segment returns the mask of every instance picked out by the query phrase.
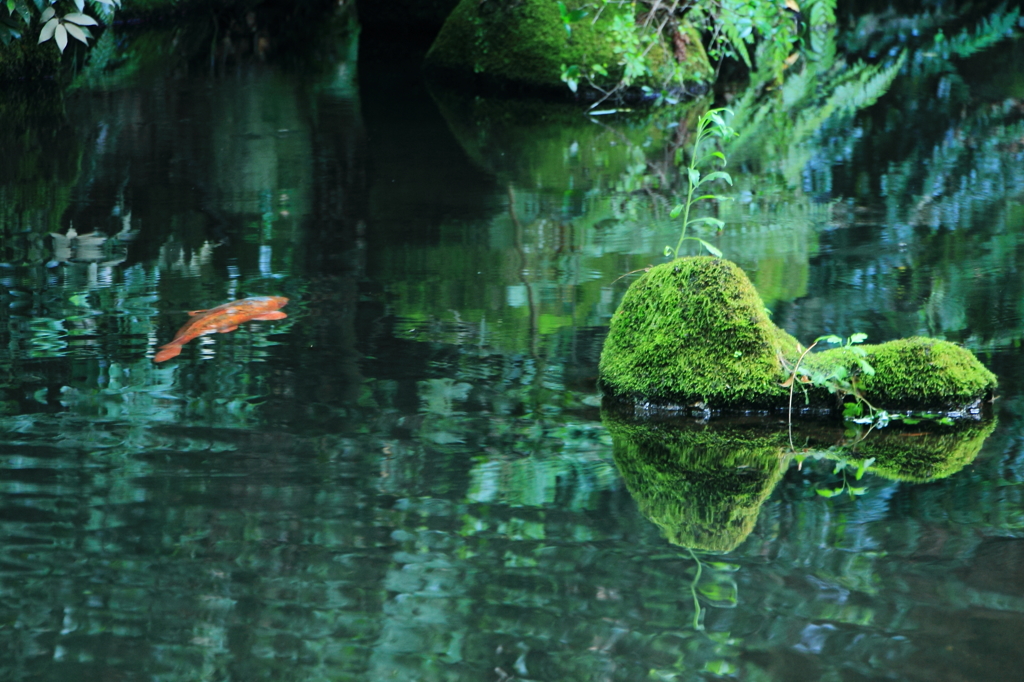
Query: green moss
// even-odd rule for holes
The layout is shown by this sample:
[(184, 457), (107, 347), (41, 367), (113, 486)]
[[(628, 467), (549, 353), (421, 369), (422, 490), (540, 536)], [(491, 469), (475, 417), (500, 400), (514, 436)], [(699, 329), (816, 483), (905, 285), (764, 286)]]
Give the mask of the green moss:
[(706, 551), (727, 552), (736, 548), (752, 531), (761, 507), (785, 472), (789, 461), (785, 453), (786, 433), (750, 428), (629, 422), (605, 411), (601, 420), (612, 435), (614, 460), (642, 514), (661, 528), (667, 540), (677, 545)]
[(805, 360), (809, 368), (826, 369), (837, 364), (845, 367), (855, 379), (857, 388), (872, 405), (889, 409), (959, 409), (992, 392), (996, 385), (996, 378), (969, 350), (945, 341), (921, 337), (913, 337), (879, 344), (860, 346), (867, 354), (866, 359), (876, 373), (872, 376), (862, 372), (852, 351), (846, 348), (838, 348), (807, 356)]
[[(600, 361), (601, 384), (607, 393), (618, 398), (685, 405), (701, 403), (712, 409), (786, 407), (790, 392), (781, 386), (799, 357), (796, 340), (769, 321), (762, 302), (746, 275), (733, 262), (709, 257), (682, 258), (653, 268), (630, 287), (613, 317)], [(860, 394), (876, 408), (894, 410), (959, 410), (993, 393), (997, 378), (968, 350), (945, 341), (917, 337), (861, 347), (876, 374), (863, 373), (854, 350), (842, 348), (807, 355), (800, 366), (825, 376), (838, 366), (844, 367)], [(810, 387), (807, 394), (812, 406), (835, 407), (836, 397), (823, 387)]]
[(36, 40), (27, 35), (21, 39), (11, 41), (8, 45), (0, 46), (0, 83), (46, 80), (53, 80), (59, 77), (62, 56), (52, 41), (42, 44), (37, 44)]
[(893, 428), (874, 432), (870, 438), (856, 445), (848, 456), (852, 459), (864, 460), (874, 457), (875, 461), (870, 468), (870, 472), (888, 479), (912, 482), (925, 482), (947, 477), (961, 470), (976, 458), (985, 441), (998, 424), (996, 419), (952, 427), (922, 423), (912, 428)]
[[(534, 86), (564, 89), (561, 77), (562, 65), (577, 65), (584, 68), (592, 64), (606, 64), (610, 73), (603, 86), (613, 85), (621, 74), (609, 27), (618, 9), (613, 5), (606, 6), (595, 22), (590, 17), (573, 23), (571, 34), (567, 32), (556, 3), (551, 0), (523, 0), (513, 3), (462, 0), (449, 16), (426, 57), (428, 65), (464, 73), (483, 74), (496, 79)], [(693, 48), (687, 51), (686, 65), (692, 64), (690, 80), (707, 81), (713, 74), (697, 33), (691, 27), (686, 35)], [(675, 58), (658, 42), (646, 57), (656, 78), (638, 85), (657, 85), (668, 75)], [(583, 0), (565, 0), (568, 10), (585, 8)]]
[(783, 406), (789, 393), (779, 385), (785, 378), (780, 357), (796, 357), (796, 339), (774, 326), (750, 281), (739, 267), (729, 261), (710, 257), (690, 257), (656, 266), (631, 285), (611, 322), (600, 360), (601, 382), (607, 392), (620, 397), (644, 400), (651, 399), (686, 404), (702, 402), (713, 408)]

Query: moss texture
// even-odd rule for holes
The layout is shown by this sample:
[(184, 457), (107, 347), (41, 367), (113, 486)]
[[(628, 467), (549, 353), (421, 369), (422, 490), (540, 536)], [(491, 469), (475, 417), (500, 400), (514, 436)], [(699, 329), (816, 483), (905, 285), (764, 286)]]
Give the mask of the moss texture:
[[(732, 262), (710, 257), (680, 258), (653, 268), (630, 286), (612, 320), (600, 361), (601, 384), (606, 393), (618, 398), (661, 404), (691, 405), (700, 403), (711, 409), (781, 408), (788, 404), (788, 390), (781, 386), (799, 356), (795, 339), (772, 323), (747, 276)], [(970, 351), (941, 340), (915, 337), (862, 347), (876, 374), (861, 373), (856, 354), (845, 347), (805, 356), (802, 367), (825, 372), (839, 364), (846, 368), (862, 395), (876, 408), (907, 410), (959, 410), (993, 393), (997, 379)], [(835, 407), (836, 397), (821, 387), (808, 390), (812, 407)]]
[(0, 46), (0, 83), (46, 80), (54, 80), (59, 78), (61, 66), (61, 55), (52, 41), (40, 45), (31, 36), (27, 35), (21, 39), (11, 41), (8, 45)]
[(786, 432), (768, 432), (755, 428), (676, 425), (627, 421), (606, 411), (601, 420), (612, 435), (614, 460), (642, 514), (661, 528), (666, 539), (676, 545), (708, 551), (727, 552), (736, 548), (752, 531), (760, 509), (786, 470), (789, 460), (785, 453)]
[(957, 409), (973, 402), (996, 388), (996, 378), (969, 350), (945, 341), (921, 337), (913, 337), (874, 345), (866, 345), (859, 347), (867, 353), (866, 359), (875, 371), (873, 376), (861, 372), (855, 356), (848, 348), (838, 348), (807, 356), (808, 367), (821, 368), (842, 365), (855, 377), (858, 389), (871, 404), (889, 409)]
[(955, 427), (923, 423), (914, 427), (892, 428), (874, 432), (872, 436), (853, 447), (849, 458), (857, 460), (875, 459), (870, 468), (871, 473), (893, 480), (912, 482), (927, 482), (947, 477), (959, 471), (974, 461), (986, 440), (996, 427), (997, 419), (959, 425)]
[[(428, 65), (466, 74), (481, 74), (491, 78), (535, 87), (565, 89), (565, 84), (561, 81), (562, 65), (608, 64), (610, 74), (604, 86), (615, 84), (621, 72), (609, 29), (616, 12), (614, 4), (604, 8), (595, 24), (592, 16), (573, 23), (571, 34), (567, 32), (556, 3), (551, 0), (522, 0), (515, 3), (462, 0), (449, 16), (426, 57)], [(686, 34), (689, 47), (686, 58), (693, 81), (709, 81), (713, 73), (697, 32), (688, 27)], [(667, 74), (665, 70), (674, 58), (659, 42), (647, 55), (655, 76), (654, 80), (635, 84), (657, 86)], [(581, 0), (565, 0), (569, 11), (582, 8), (586, 3)]]
[(613, 317), (600, 360), (601, 381), (605, 391), (622, 398), (689, 404), (700, 402), (713, 408), (782, 406), (789, 392), (780, 386), (785, 374), (780, 357), (796, 357), (797, 341), (772, 323), (757, 292), (739, 267), (726, 260), (709, 257), (681, 258), (653, 268), (631, 285)]

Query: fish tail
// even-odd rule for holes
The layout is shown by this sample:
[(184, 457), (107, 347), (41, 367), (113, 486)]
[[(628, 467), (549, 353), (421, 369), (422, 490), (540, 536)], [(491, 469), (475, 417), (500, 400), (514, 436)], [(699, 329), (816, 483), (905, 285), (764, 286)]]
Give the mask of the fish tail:
[(156, 363), (163, 362), (179, 355), (182, 349), (182, 345), (170, 343), (163, 346), (161, 348), (156, 354), (152, 360)]

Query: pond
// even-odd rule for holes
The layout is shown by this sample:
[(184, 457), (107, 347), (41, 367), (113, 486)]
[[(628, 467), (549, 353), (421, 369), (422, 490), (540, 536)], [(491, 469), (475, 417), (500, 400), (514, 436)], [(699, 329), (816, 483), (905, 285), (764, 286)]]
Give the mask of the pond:
[[(323, 72), (311, 75), (256, 61), (194, 69), (151, 69), (78, 88), (55, 114), (39, 94), (0, 136), (0, 596), (0, 677), (6, 680), (780, 680), (1006, 680), (1019, 676), (1018, 634), (1024, 625), (1024, 352), (1024, 42), (992, 40), (950, 57), (922, 44), (858, 73), (822, 63), (759, 112), (740, 90), (722, 95), (748, 122), (730, 153), (734, 200), (716, 209), (727, 227), (706, 237), (749, 273), (777, 324), (807, 343), (824, 334), (867, 333), (872, 342), (923, 334), (962, 343), (999, 376), (999, 395), (985, 419), (960, 429), (892, 429), (878, 442), (955, 453), (955, 462), (916, 475), (780, 446), (786, 418), (774, 414), (724, 426), (697, 418), (636, 422), (602, 408), (596, 366), (609, 320), (630, 281), (679, 234), (668, 212), (680, 184), (670, 145), (685, 141), (694, 106), (588, 117), (576, 108), (462, 95), (422, 80), (414, 60), (362, 52), (356, 40)], [(247, 322), (231, 333), (201, 336), (166, 363), (152, 359), (193, 311), (248, 296), (287, 296), (286, 319)], [(797, 439), (826, 443), (860, 438), (836, 423), (796, 425)], [(842, 49), (858, 50), (862, 32), (838, 36)], [(847, 76), (864, 87), (840, 102)]]

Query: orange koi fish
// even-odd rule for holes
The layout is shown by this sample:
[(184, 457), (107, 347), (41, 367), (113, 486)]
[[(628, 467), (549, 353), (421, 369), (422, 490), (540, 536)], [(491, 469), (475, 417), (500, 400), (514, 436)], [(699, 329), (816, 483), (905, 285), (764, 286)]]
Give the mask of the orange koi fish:
[(180, 354), (182, 346), (198, 336), (214, 333), (226, 333), (236, 330), (240, 324), (253, 320), (274, 320), (286, 318), (287, 314), (278, 310), (288, 303), (288, 298), (277, 296), (253, 297), (229, 302), (208, 310), (195, 310), (187, 313), (194, 318), (179, 329), (172, 341), (160, 347), (159, 351), (154, 357), (154, 362), (163, 362)]

